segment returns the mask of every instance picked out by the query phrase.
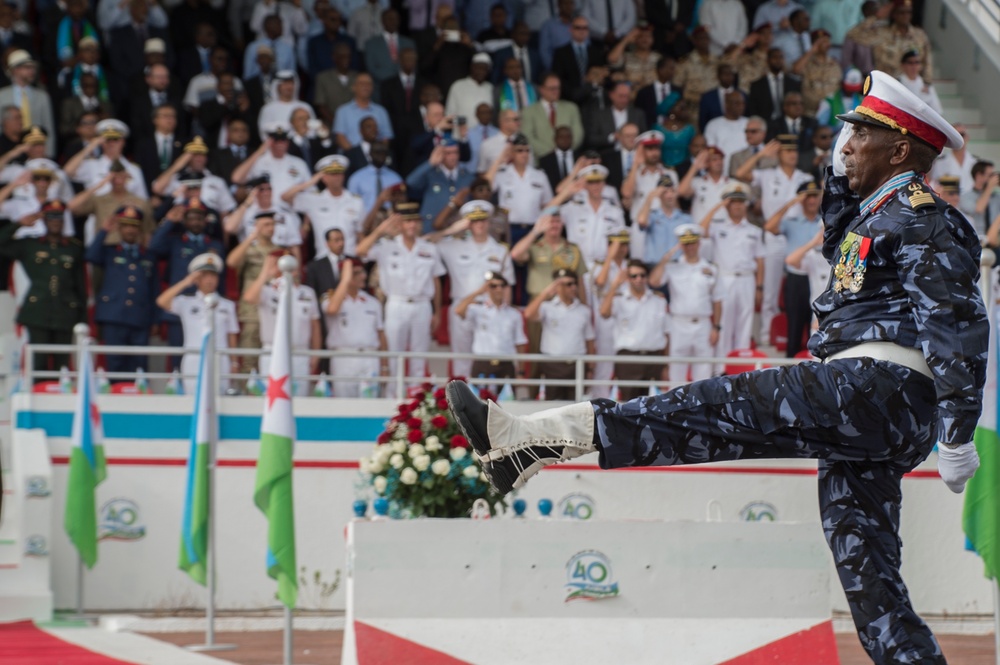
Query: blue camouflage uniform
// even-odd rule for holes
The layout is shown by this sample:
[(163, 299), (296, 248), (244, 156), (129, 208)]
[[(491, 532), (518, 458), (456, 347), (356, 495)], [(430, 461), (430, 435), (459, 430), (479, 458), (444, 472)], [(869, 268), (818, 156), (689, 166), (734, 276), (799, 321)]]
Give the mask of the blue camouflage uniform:
[[(187, 276), (189, 263), (196, 256), (208, 252), (224, 257), (224, 251), (222, 243), (205, 233), (199, 234), (188, 233), (181, 222), (174, 222), (164, 219), (150, 241), (149, 251), (158, 258), (167, 260), (166, 281), (172, 286)], [(179, 318), (174, 314), (158, 309), (157, 314), (158, 320), (167, 324), (169, 346), (184, 346), (183, 331)], [(224, 271), (220, 276), (219, 291), (224, 291)]]
[(903, 365), (869, 358), (850, 358), (780, 367), (701, 381), (658, 395), (620, 404), (607, 400), (594, 400), (601, 467), (605, 468), (688, 464), (756, 458), (819, 458), (819, 505), (823, 527), (863, 645), (875, 663), (936, 665), (946, 663), (935, 637), (913, 609), (900, 574), (901, 542), (898, 535), (902, 476), (926, 459), (937, 441), (958, 445), (971, 441), (980, 414), (989, 338), (987, 311), (978, 288), (980, 247), (975, 231), (962, 214), (933, 195), (912, 171), (892, 179), (864, 202), (848, 190), (847, 179), (831, 175), (823, 204), (826, 256), (835, 269), (828, 288), (812, 305), (821, 325), (808, 346), (819, 359), (865, 342), (882, 341), (922, 350), (933, 379)]
[[(96, 295), (95, 321), (100, 324), (102, 344), (118, 346), (148, 346), (157, 293), (157, 280), (156, 259), (149, 250), (138, 245), (129, 245), (122, 243), (115, 245), (104, 245), (108, 232), (102, 229), (97, 234), (85, 254), (87, 262), (102, 267), (104, 276), (100, 292)], [(109, 354), (105, 360), (108, 372), (134, 372), (140, 368), (146, 371), (148, 357), (141, 355), (123, 355)]]
[(449, 178), (440, 167), (431, 166), (430, 162), (425, 162), (412, 171), (405, 181), (409, 190), (409, 195), (412, 200), (421, 200), (420, 214), (423, 222), (422, 234), (433, 232), (433, 222), (439, 213), (460, 190), (469, 187), (475, 179), (475, 175), (471, 173), (460, 164), (455, 170), (455, 179)]

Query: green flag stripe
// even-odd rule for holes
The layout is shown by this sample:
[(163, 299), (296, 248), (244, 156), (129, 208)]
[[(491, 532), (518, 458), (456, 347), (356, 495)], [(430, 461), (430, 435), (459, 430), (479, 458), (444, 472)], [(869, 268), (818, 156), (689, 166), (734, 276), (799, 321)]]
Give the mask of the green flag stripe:
[(967, 537), (983, 560), (986, 578), (996, 579), (1000, 573), (1000, 499), (997, 492), (1000, 485), (1000, 435), (995, 431), (984, 428), (977, 428), (974, 439), (980, 459), (980, 467), (967, 485), (963, 516), (963, 529)]

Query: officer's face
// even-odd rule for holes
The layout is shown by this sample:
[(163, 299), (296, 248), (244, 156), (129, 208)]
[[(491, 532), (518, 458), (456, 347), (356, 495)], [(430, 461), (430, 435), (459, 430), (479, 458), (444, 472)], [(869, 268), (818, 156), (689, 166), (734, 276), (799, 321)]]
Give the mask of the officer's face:
[(457, 167), (459, 160), (459, 148), (456, 146), (449, 146), (444, 149), (442, 162), (445, 167), (449, 169), (453, 169)]
[(686, 244), (682, 244), (681, 246), (686, 258), (692, 259), (698, 257), (700, 252), (700, 241), (696, 241), (691, 243)]
[(665, 187), (661, 194), (661, 203), (664, 207), (671, 208), (677, 207), (676, 206), (677, 195), (675, 187)]
[(595, 181), (587, 181), (585, 187), (591, 198), (595, 199), (599, 198), (603, 192), (605, 182), (602, 180), (597, 180)]
[(523, 167), (527, 165), (530, 154), (530, 147), (526, 145), (522, 146), (514, 146), (513, 151), (513, 160), (515, 165), (519, 167)]
[(269, 240), (274, 237), (275, 227), (275, 219), (266, 217), (257, 220), (255, 228), (257, 229), (259, 235)]
[(288, 138), (274, 138), (271, 147), (272, 156), (276, 158), (282, 158), (287, 154), (289, 143)]
[(56, 214), (46, 214), (44, 218), (44, 223), (48, 234), (55, 236), (62, 235), (64, 224), (64, 217), (62, 213)]
[(344, 173), (323, 173), (322, 180), (325, 187), (329, 190), (335, 193), (339, 193), (343, 190), (344, 180)]
[(648, 283), (648, 274), (645, 269), (635, 266), (628, 267), (628, 283), (633, 292), (638, 293), (644, 292)]
[(188, 212), (185, 216), (185, 227), (190, 233), (199, 234), (203, 233), (206, 225), (204, 213), (199, 212)]
[(273, 197), (273, 193), (270, 184), (262, 184), (257, 187), (257, 202), (260, 208), (267, 209), (271, 207)]
[(330, 232), (327, 238), (327, 247), (331, 253), (337, 256), (341, 256), (343, 253), (345, 245), (345, 241), (343, 233), (338, 230), (335, 230)]
[(561, 299), (565, 301), (572, 301), (577, 297), (578, 291), (578, 283), (576, 279), (567, 277), (565, 278), (560, 278), (557, 284), (558, 294)]
[(729, 199), (725, 205), (730, 218), (734, 221), (739, 221), (746, 217), (747, 208), (747, 204), (745, 200)]
[(120, 157), (121, 155), (124, 143), (123, 139), (119, 138), (110, 138), (105, 140), (105, 143), (101, 146), (104, 153), (110, 160), (114, 160)]
[(218, 288), (219, 276), (216, 272), (202, 270), (195, 274), (194, 281), (196, 288), (201, 292), (206, 294), (215, 292)]
[(888, 158), (892, 153), (888, 148), (885, 133), (891, 131), (878, 128), (862, 123), (854, 123), (854, 133), (841, 150), (844, 157), (845, 171), (850, 189), (863, 198), (872, 194), (884, 181), (889, 174), (890, 164)]
[(123, 223), (119, 225), (119, 230), (122, 241), (129, 244), (134, 244), (138, 241), (140, 233), (139, 224)]
[(817, 194), (808, 196), (803, 200), (802, 205), (804, 215), (808, 218), (813, 218), (818, 214), (821, 201), (821, 195)]
[(415, 238), (418, 234), (422, 225), (422, 220), (418, 218), (416, 219), (404, 219), (401, 226), (403, 236), (409, 239)]
[(51, 181), (51, 176), (44, 174), (37, 174), (32, 176), (32, 181), (37, 193), (43, 195), (47, 192)]
[(489, 280), (488, 289), (489, 297), (494, 304), (498, 305), (503, 301), (504, 297), (505, 284), (501, 281), (497, 280)]

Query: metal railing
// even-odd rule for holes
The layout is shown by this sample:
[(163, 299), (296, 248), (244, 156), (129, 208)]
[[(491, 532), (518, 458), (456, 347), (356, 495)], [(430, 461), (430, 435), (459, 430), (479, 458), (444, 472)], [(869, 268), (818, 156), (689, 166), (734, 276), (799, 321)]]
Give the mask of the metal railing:
[[(576, 399), (581, 400), (591, 394), (590, 388), (615, 384), (620, 388), (670, 388), (675, 386), (668, 381), (630, 381), (586, 378), (587, 365), (601, 362), (667, 366), (671, 364), (726, 366), (735, 365), (756, 369), (764, 367), (795, 364), (801, 360), (781, 357), (726, 358), (711, 357), (604, 355), (556, 356), (541, 354), (517, 354), (491, 357), (490, 360), (525, 362), (569, 362), (574, 364), (574, 377), (569, 379), (465, 377), (479, 388), (489, 384), (531, 387), (569, 386), (574, 388)], [(341, 350), (304, 350), (295, 352), (294, 356), (325, 359), (363, 357), (396, 360), (395, 373), (369, 376), (327, 374), (326, 378), (332, 385), (336, 382), (366, 382), (393, 387), (397, 396), (405, 396), (407, 386), (429, 382), (442, 386), (447, 376), (408, 376), (404, 360), (419, 359), (429, 362), (459, 360), (482, 360), (483, 356), (471, 353), (433, 352), (408, 352)], [(64, 373), (60, 371), (34, 371), (33, 366), (36, 354), (68, 354), (75, 357), (79, 347), (75, 345), (27, 344), (24, 350), (23, 390), (40, 381), (58, 380)], [(155, 346), (109, 346), (90, 344), (91, 356), (108, 355), (175, 356), (200, 353), (198, 348)], [(218, 357), (260, 356), (270, 354), (268, 349), (211, 349), (212, 355)], [(144, 372), (142, 376), (151, 381), (170, 380), (176, 378), (193, 379), (196, 375), (177, 372)], [(242, 387), (254, 375), (247, 373), (221, 372), (218, 377)], [(135, 381), (136, 373), (104, 373), (110, 381)], [(321, 379), (320, 375), (311, 374), (305, 377), (292, 377), (312, 383)], [(76, 379), (76, 369), (70, 371), (70, 377)], [(228, 394), (239, 394), (238, 390)]]

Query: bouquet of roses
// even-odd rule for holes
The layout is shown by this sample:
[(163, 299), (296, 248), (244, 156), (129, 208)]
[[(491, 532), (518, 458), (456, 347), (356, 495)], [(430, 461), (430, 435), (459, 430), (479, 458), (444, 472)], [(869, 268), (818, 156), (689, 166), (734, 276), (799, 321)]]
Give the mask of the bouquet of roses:
[[(390, 501), (390, 515), (397, 517), (465, 517), (469, 515), (473, 504), (479, 498), (486, 499), (493, 513), (497, 503), (503, 503), (503, 497), (495, 492), (482, 472), (479, 464), (470, 453), (469, 444), (450, 412), (443, 387), (436, 390), (426, 382), (408, 401), (399, 405), (398, 412), (387, 425), (371, 455), (360, 460), (360, 470), (368, 476), (375, 492)], [(483, 399), (497, 399), (487, 391), (480, 391)]]

